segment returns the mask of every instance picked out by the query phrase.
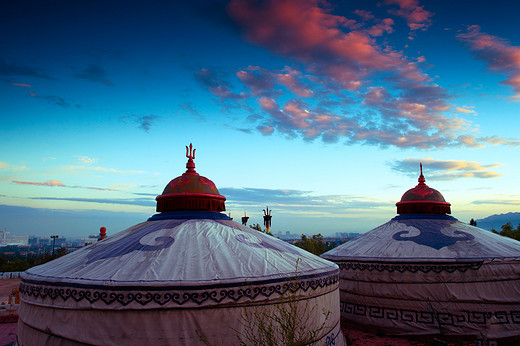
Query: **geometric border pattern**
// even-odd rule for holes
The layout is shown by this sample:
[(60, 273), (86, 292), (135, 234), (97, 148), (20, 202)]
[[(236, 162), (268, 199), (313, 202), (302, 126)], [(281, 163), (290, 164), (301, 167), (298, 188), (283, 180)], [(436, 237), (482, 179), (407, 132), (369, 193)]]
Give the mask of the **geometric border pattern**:
[(22, 279), (20, 285), (20, 295), (25, 299), (40, 301), (49, 299), (53, 301), (59, 300), (64, 301), (68, 300), (92, 304), (100, 302), (107, 306), (114, 304), (122, 306), (127, 306), (132, 303), (142, 306), (152, 305), (157, 306), (180, 306), (190, 303), (198, 306), (204, 303), (238, 302), (242, 299), (248, 299), (252, 300), (258, 297), (269, 297), (273, 295), (283, 295), (288, 292), (292, 293), (303, 292), (324, 288), (338, 284), (339, 278), (337, 271), (331, 275), (318, 277), (314, 276), (306, 279), (289, 278), (264, 282), (261, 286), (254, 282), (238, 284), (218, 285), (202, 287), (191, 287), (173, 286), (169, 287), (113, 286), (88, 285), (51, 282)]
[(339, 266), (340, 270), (350, 270), (371, 271), (384, 272), (382, 271), (393, 272), (410, 272), (415, 273), (419, 272), (424, 273), (433, 272), (438, 273), (445, 272), (452, 273), (457, 271), (460, 272), (465, 272), (470, 269), (473, 270), (477, 270), (482, 266), (483, 262), (481, 261), (474, 262), (456, 263), (438, 262), (440, 263), (431, 262), (419, 263), (393, 263), (374, 261), (334, 261)]
[[(463, 311), (459, 314), (414, 310), (355, 304), (341, 301), (340, 306), (341, 313), (353, 315), (354, 319), (361, 316), (372, 318), (376, 318), (401, 321), (405, 322), (420, 323), (429, 325), (456, 326), (463, 324), (487, 325), (490, 324), (520, 324), (520, 310), (487, 312), (475, 311)], [(494, 318), (494, 321), (490, 323), (490, 318)]]

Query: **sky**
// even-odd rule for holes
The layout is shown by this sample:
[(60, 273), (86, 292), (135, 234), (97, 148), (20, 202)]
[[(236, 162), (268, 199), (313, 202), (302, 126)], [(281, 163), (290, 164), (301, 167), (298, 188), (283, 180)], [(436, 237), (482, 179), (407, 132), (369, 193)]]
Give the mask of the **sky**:
[(451, 206), (453, 216), (465, 222), (495, 214), (519, 211), (520, 189), (518, 182), (520, 134), (520, 34), (517, 23), (520, 2), (505, 1), (387, 0), (340, 1), (288, 0), (175, 1), (52, 1), (0, 0), (0, 228), (16, 235), (61, 236), (87, 236), (105, 225), (109, 236), (145, 220), (155, 213), (155, 198), (171, 180), (185, 172), (186, 145), (194, 143), (196, 172), (212, 180), (226, 199), (227, 212), (237, 221), (246, 212), (250, 223), (262, 223), (263, 208), (272, 210), (272, 232), (332, 235), (337, 232), (366, 232), (396, 216), (395, 204), (406, 191), (416, 185), (421, 161), (427, 185), (440, 191)]

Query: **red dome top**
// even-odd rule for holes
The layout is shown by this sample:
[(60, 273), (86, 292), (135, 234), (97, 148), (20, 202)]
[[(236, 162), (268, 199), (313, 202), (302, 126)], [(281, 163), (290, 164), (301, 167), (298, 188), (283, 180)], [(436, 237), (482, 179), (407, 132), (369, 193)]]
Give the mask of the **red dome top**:
[(221, 195), (213, 182), (207, 178), (199, 175), (195, 170), (195, 165), (193, 161), (196, 149), (192, 149), (192, 144), (190, 144), (188, 153), (188, 146), (186, 146), (186, 156), (188, 159), (186, 166), (187, 170), (184, 174), (170, 181), (165, 188), (162, 194), (156, 197), (157, 205), (156, 211), (161, 212), (190, 211), (207, 211), (216, 212), (225, 211), (225, 197)]
[(446, 202), (444, 198), (440, 192), (430, 187), (425, 184), (425, 179), (422, 172), (422, 163), (420, 166), (421, 173), (418, 179), (419, 184), (415, 187), (405, 192), (402, 197), (400, 202), (396, 203), (398, 214), (451, 214), (450, 203)]

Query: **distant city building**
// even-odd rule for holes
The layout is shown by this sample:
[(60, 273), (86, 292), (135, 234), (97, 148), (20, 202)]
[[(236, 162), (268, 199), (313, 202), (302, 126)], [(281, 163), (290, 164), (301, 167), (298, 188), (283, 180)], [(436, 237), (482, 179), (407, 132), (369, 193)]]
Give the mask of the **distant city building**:
[(0, 231), (0, 246), (28, 246), (28, 244), (29, 236), (19, 236), (11, 235), (9, 231), (8, 233), (5, 229), (4, 231)]
[(340, 232), (336, 232), (336, 238), (345, 239), (353, 239), (358, 237), (362, 234), (358, 233), (354, 233)]
[(280, 233), (274, 234), (274, 233), (272, 234), (279, 238), (283, 240), (293, 240), (300, 239), (302, 235), (290, 233), (289, 231), (286, 231), (284, 235), (284, 233)]

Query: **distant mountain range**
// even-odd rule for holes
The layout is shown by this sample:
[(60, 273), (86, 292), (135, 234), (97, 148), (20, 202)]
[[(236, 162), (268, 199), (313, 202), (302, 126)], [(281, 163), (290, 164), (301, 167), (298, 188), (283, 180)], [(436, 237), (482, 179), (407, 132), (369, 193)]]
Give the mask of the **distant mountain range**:
[(516, 228), (520, 222), (520, 212), (510, 212), (503, 214), (495, 214), (482, 219), (476, 219), (477, 227), (482, 228), (488, 230), (494, 229), (500, 233), (501, 226), (509, 222), (512, 224), (513, 228)]

